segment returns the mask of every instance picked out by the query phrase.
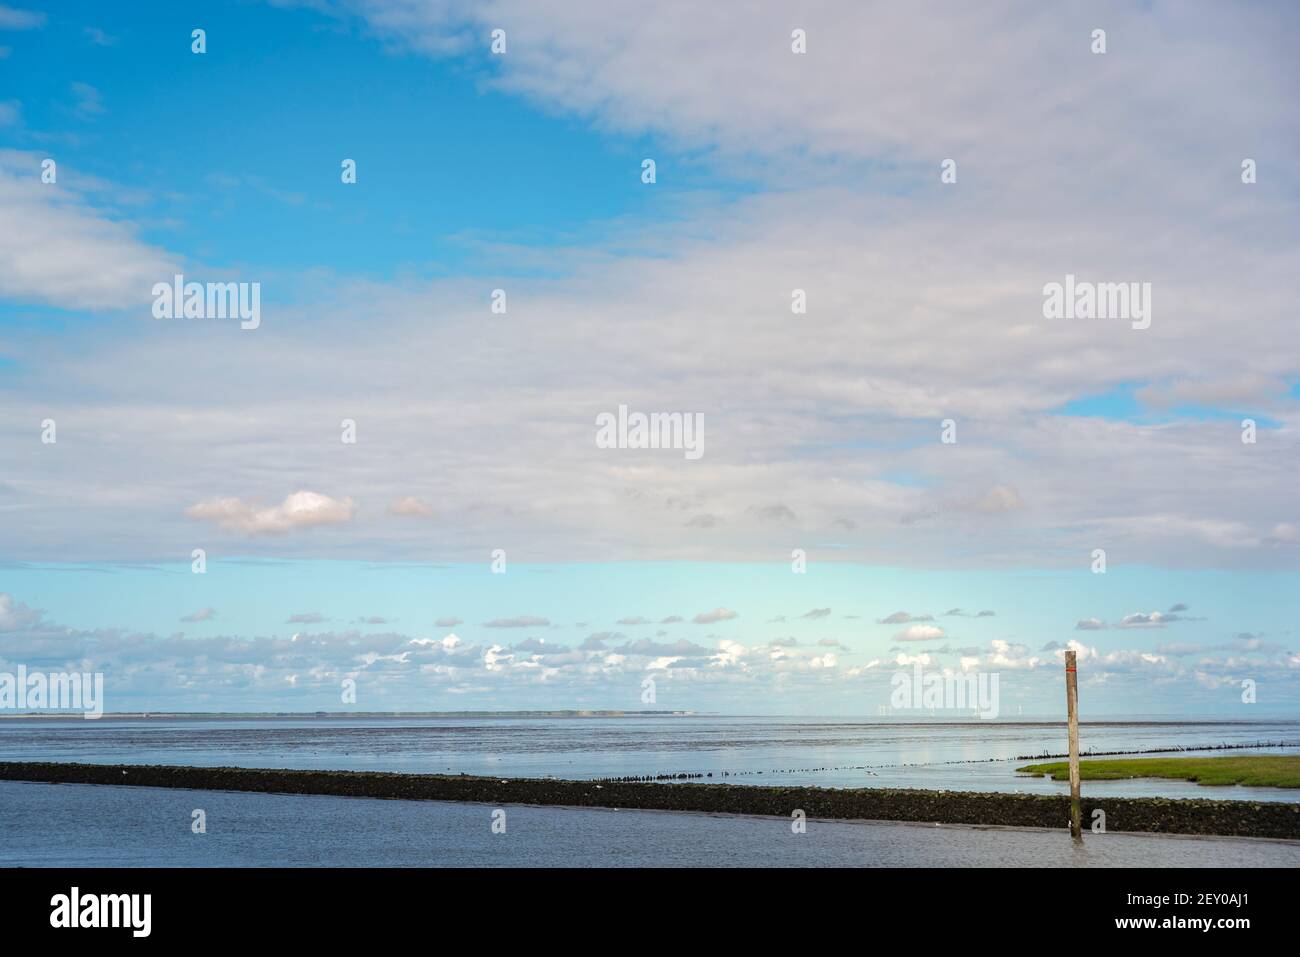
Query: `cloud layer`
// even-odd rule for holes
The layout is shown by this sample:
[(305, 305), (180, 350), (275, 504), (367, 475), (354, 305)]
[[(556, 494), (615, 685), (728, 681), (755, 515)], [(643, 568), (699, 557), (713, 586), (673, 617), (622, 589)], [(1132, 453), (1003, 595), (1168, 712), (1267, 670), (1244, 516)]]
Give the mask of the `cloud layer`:
[[(788, 561), (796, 548), (817, 560), (998, 568), (1084, 565), (1102, 547), (1114, 562), (1182, 567), (1300, 567), (1293, 475), (1298, 471), (1294, 278), (1300, 273), (1295, 156), (1300, 149), (1288, 7), (1264, 3), (1247, 18), (1219, 5), (1075, 7), (845, 4), (801, 11), (761, 2), (740, 22), (722, 10), (669, 2), (650, 19), (630, 3), (457, 5), (403, 0), (313, 4), (399, 48), (471, 69), (490, 87), (622, 137), (644, 137), (656, 152), (663, 187), (684, 164), (704, 165), (750, 189), (661, 200), (674, 215), (618, 227), (601, 247), (499, 245), (505, 276), (351, 275), (343, 257), (331, 273), (286, 278), (296, 295), (268, 301), (261, 329), (146, 321), (149, 284), (171, 275), (179, 256), (144, 242), (106, 185), (64, 170), (56, 187), (40, 183), (38, 153), (0, 156), (0, 293), (10, 302), (113, 316), (69, 340), (0, 338), (0, 356), (23, 369), (22, 385), (0, 381), (0, 497), (8, 557), (134, 560), (210, 547), (253, 554), (477, 561), (499, 547), (514, 561), (630, 558)], [(1044, 321), (1040, 290), (1066, 274), (1154, 284), (1154, 324)], [(698, 462), (651, 450), (596, 448), (593, 419), (620, 406), (703, 413), (709, 444)], [(1057, 414), (1066, 404), (1136, 383), (1141, 400), (1170, 414), (1147, 421)], [(490, 59), (482, 38), (498, 24), (511, 34), (509, 56)], [(488, 323), (485, 303), (494, 287), (509, 289), (511, 312)], [(1104, 19), (1111, 52), (1092, 55), (1089, 34)], [(1257, 444), (1240, 442), (1240, 416), (1261, 421)], [(808, 54), (790, 54), (791, 26), (808, 29)], [(58, 420), (58, 446), (40, 445), (38, 423)], [(360, 423), (355, 446), (338, 441), (341, 418)], [(1258, 184), (1239, 181), (1244, 156), (1260, 162)], [(1214, 415), (1174, 414), (1190, 402), (1221, 404)], [(957, 183), (940, 183), (943, 159), (957, 160)], [(807, 314), (790, 312), (794, 289), (807, 293)], [(946, 419), (956, 422), (956, 443), (940, 441)]]

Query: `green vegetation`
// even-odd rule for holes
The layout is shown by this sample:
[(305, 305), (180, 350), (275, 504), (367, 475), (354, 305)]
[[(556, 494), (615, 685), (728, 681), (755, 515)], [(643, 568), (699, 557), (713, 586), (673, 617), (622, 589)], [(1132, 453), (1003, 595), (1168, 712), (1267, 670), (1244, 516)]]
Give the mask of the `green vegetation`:
[[(1208, 786), (1240, 785), (1300, 788), (1300, 755), (1240, 755), (1242, 756), (1085, 760), (1080, 761), (1081, 780), (1118, 780), (1136, 778), (1166, 778), (1187, 780)], [(1016, 771), (1038, 777), (1050, 774), (1054, 781), (1068, 780), (1068, 761), (1026, 765)]]

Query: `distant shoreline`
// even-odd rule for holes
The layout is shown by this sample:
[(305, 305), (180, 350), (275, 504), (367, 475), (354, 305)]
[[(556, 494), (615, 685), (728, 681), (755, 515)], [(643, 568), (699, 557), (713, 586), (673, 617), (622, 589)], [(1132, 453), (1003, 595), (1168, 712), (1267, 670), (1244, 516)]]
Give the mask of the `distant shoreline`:
[[(690, 718), (821, 721), (836, 723), (859, 723), (882, 726), (968, 727), (982, 725), (997, 727), (1065, 727), (1065, 717), (1037, 716), (1018, 716), (1014, 719), (997, 719), (879, 716), (733, 714), (693, 710), (653, 711), (567, 709), (550, 711), (339, 711), (269, 712), (106, 712), (91, 721), (214, 720), (307, 720), (508, 718)], [(1250, 719), (1153, 716), (1133, 715), (1080, 720), (1080, 726), (1104, 727), (1147, 726), (1159, 727), (1204, 726), (1248, 726), (1262, 724), (1300, 724), (1300, 716), (1278, 716), (1264, 715)], [(49, 711), (16, 713), (0, 711), (0, 722), (87, 720), (81, 711), (53, 712)]]
[[(392, 799), (680, 811), (789, 817), (798, 810), (810, 818), (868, 820), (1065, 829), (1070, 803), (1066, 796), (870, 788), (769, 787), (727, 784), (617, 783), (572, 780), (376, 772), (31, 762), (0, 762), (0, 780), (291, 794), (311, 794)], [(1103, 810), (1106, 831), (1289, 839), (1300, 839), (1300, 803), (1150, 798), (1084, 798), (1084, 821), (1093, 821), (1093, 810)]]
[[(93, 720), (218, 719), (292, 719), (421, 718), (520, 717), (558, 718), (563, 717), (718, 717), (716, 713), (685, 710), (672, 711), (580, 710), (548, 711), (462, 711), (440, 712), (365, 712), (361, 711), (333, 712), (316, 711), (307, 712), (105, 712)], [(52, 720), (85, 719), (81, 711), (45, 712), (0, 713), (0, 719), (43, 719)]]

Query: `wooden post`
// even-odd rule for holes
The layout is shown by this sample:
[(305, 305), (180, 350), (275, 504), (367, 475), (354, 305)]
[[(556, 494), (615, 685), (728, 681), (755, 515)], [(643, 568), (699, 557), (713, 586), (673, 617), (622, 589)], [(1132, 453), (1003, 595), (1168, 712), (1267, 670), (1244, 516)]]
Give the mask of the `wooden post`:
[(1071, 815), (1070, 824), (1072, 837), (1078, 841), (1082, 838), (1081, 827), (1080, 782), (1078, 725), (1077, 666), (1076, 651), (1068, 650), (1065, 654), (1066, 683), (1068, 711), (1069, 776), (1071, 796)]

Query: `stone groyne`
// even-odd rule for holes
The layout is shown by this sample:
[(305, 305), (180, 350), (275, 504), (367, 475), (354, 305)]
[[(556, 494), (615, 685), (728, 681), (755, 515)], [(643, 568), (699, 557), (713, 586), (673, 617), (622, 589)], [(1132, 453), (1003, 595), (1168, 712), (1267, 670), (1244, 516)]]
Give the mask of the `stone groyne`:
[[(1018, 827), (1066, 828), (1070, 804), (1066, 796), (873, 788), (781, 787), (702, 783), (602, 782), (594, 781), (370, 772), (22, 762), (0, 762), (0, 780), (421, 800), (704, 812), (789, 817), (799, 809), (809, 818), (846, 819)], [(1199, 799), (1133, 798), (1083, 798), (1085, 829), (1094, 821), (1094, 809), (1104, 810), (1106, 831), (1300, 839), (1300, 803)]]

